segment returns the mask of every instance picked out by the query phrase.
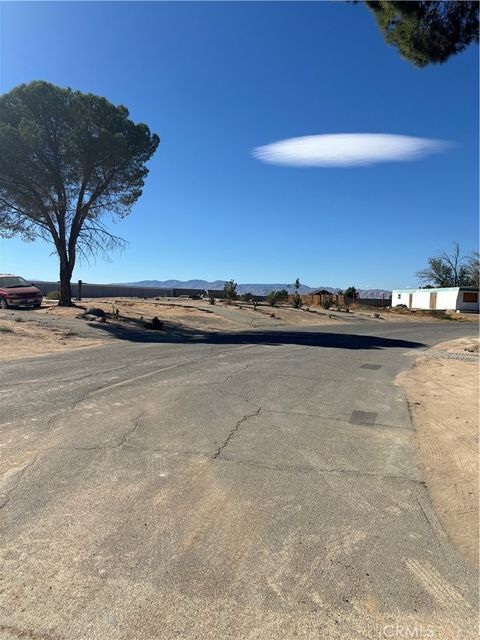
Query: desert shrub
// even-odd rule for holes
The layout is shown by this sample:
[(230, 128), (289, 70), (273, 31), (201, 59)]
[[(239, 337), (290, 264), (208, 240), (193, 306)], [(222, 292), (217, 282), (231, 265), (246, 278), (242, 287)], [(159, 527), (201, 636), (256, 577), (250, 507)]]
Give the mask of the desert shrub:
[(288, 300), (288, 292), (284, 289), (282, 290), (272, 291), (268, 293), (266, 297), (266, 301), (272, 306), (276, 306), (277, 304), (284, 303)]
[(229, 301), (235, 300), (237, 296), (237, 284), (233, 279), (224, 283), (224, 292), (226, 300)]
[(392, 307), (392, 311), (405, 314), (415, 313), (415, 310), (410, 309), (409, 307), (403, 304), (399, 305), (394, 306), (396, 307)]
[(266, 295), (266, 300), (269, 305), (273, 307), (276, 306), (277, 302), (277, 296), (278, 292), (276, 291), (271, 291)]
[(321, 302), (321, 306), (325, 309), (330, 309), (333, 303), (331, 299), (330, 298), (326, 298)]
[(249, 292), (247, 292), (242, 295), (242, 300), (245, 302), (251, 302), (253, 298), (253, 294)]
[(297, 293), (293, 295), (292, 300), (292, 307), (298, 309), (302, 307), (303, 302), (301, 296)]
[(448, 320), (452, 320), (452, 316), (451, 316), (443, 310), (432, 310), (428, 312), (428, 316), (429, 315), (437, 319)]
[(47, 293), (45, 297), (49, 300), (59, 300), (60, 298), (60, 292), (58, 291), (51, 291)]
[(212, 295), (210, 295), (209, 298), (209, 304), (211, 305), (215, 305), (215, 297)]
[(5, 333), (12, 333), (14, 332), (13, 328), (10, 327), (6, 325), (0, 325), (0, 332)]

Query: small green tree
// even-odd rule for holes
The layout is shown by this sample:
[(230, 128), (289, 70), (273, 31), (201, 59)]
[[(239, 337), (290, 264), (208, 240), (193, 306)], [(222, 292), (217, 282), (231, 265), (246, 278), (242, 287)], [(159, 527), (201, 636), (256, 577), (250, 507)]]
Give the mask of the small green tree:
[(288, 300), (288, 291), (284, 289), (283, 290), (271, 291), (266, 295), (266, 300), (271, 306), (275, 306), (279, 304)]
[(271, 291), (267, 294), (266, 299), (266, 301), (269, 305), (273, 307), (276, 306), (276, 291)]
[(237, 297), (237, 283), (232, 279), (229, 281), (225, 282), (224, 287), (224, 291), (225, 299), (230, 302), (236, 299)]
[(293, 286), (295, 291), (295, 292), (292, 298), (292, 306), (297, 309), (302, 307), (303, 302), (301, 296), (299, 292), (301, 284), (299, 278), (297, 278)]
[(354, 286), (350, 286), (345, 291), (343, 295), (347, 304), (348, 299), (349, 301), (350, 299), (353, 303), (358, 297), (358, 292)]
[(141, 194), (147, 172), (146, 164), (159, 145), (159, 137), (144, 124), (136, 124), (129, 119), (129, 111), (123, 106), (115, 106), (102, 97), (56, 86), (42, 80), (20, 85), (0, 97), (0, 235), (7, 237), (19, 236), (28, 241), (40, 238), (52, 244), (59, 258), (60, 270), (60, 306), (71, 306), (71, 277), (78, 256), (87, 258), (98, 253), (108, 255), (111, 250), (125, 242), (111, 233), (105, 223), (105, 218), (122, 219), (128, 215)]

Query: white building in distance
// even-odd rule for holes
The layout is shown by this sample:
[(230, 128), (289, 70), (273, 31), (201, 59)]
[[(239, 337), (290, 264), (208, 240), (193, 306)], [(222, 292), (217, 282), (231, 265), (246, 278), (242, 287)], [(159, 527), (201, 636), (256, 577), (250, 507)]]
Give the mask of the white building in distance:
[(472, 287), (451, 287), (447, 288), (428, 288), (408, 289), (392, 290), (392, 307), (400, 305), (404, 305), (411, 309), (434, 310), (446, 310), (477, 313), (479, 312), (479, 289)]

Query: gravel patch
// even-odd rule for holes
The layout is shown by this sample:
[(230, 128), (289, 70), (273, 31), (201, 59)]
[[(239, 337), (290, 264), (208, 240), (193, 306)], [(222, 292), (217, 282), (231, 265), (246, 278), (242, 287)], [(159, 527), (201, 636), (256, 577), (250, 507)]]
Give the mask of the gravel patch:
[(433, 351), (428, 351), (423, 354), (425, 357), (436, 358), (443, 358), (448, 359), (465, 361), (472, 362), (479, 362), (480, 354), (466, 353), (457, 353), (448, 351), (432, 350)]

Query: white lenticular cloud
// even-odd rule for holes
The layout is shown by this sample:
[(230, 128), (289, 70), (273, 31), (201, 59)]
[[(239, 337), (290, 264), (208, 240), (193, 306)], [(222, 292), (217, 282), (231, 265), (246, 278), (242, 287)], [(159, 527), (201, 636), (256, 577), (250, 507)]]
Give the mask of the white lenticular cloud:
[(363, 166), (386, 162), (417, 160), (427, 155), (444, 150), (448, 145), (446, 141), (391, 134), (360, 134), (340, 134), (314, 135), (288, 139), (255, 148), (252, 152), (254, 157), (264, 162), (281, 165), (305, 167), (309, 166), (328, 167), (340, 167)]

